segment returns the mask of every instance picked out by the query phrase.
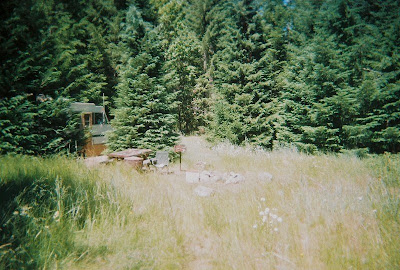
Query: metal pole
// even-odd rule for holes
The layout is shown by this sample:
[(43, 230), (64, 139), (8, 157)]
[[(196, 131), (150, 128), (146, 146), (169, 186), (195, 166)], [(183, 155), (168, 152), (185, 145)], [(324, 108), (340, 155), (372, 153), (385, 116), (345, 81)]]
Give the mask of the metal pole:
[(105, 98), (104, 93), (102, 93), (103, 99), (103, 119), (102, 124), (105, 124), (106, 119), (105, 114)]
[(180, 171), (182, 171), (182, 167), (181, 169), (182, 165), (181, 167), (182, 163), (182, 152), (179, 152), (180, 158)]

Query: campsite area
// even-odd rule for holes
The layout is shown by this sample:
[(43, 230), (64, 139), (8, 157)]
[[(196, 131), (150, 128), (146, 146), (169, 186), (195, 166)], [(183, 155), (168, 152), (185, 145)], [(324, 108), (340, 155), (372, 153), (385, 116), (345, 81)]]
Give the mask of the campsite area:
[(400, 269), (400, 0), (72, 0), (0, 0), (0, 269), (186, 269), (190, 270), (305, 269)]
[[(0, 164), (0, 177), (6, 184), (1, 191), (1, 215), (9, 218), (1, 234), (9, 236), (9, 241), (0, 247), (2, 269), (16, 269), (21, 267), (51, 269), (304, 269), (397, 269), (400, 265), (399, 251), (400, 246), (399, 233), (399, 190), (400, 160), (398, 155), (370, 156), (362, 159), (352, 155), (309, 155), (288, 149), (270, 152), (224, 143), (212, 145), (199, 136), (181, 138), (187, 149), (182, 158), (182, 172), (177, 161), (170, 163), (167, 171), (138, 171), (121, 162), (87, 167), (83, 161), (64, 157), (48, 158), (2, 156)], [(228, 182), (220, 178), (187, 182), (186, 172), (197, 172), (210, 175), (221, 173), (240, 175), (240, 180)], [(212, 192), (205, 194), (197, 193), (200, 186)]]

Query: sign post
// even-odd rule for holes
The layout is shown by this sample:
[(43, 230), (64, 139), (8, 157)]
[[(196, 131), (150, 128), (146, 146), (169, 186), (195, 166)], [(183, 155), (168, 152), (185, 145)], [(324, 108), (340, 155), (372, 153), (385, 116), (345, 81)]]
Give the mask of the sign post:
[(186, 146), (184, 145), (175, 145), (174, 148), (174, 152), (179, 153), (180, 161), (180, 171), (182, 171), (182, 153), (186, 151)]

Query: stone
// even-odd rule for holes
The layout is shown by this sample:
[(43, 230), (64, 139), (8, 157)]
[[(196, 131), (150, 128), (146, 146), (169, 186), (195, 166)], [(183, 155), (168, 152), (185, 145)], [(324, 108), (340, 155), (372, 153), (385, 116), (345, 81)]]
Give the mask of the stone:
[(210, 182), (211, 180), (211, 178), (213, 174), (210, 172), (206, 171), (202, 171), (200, 174), (200, 182)]
[(272, 181), (273, 177), (273, 175), (268, 172), (261, 172), (263, 173), (259, 173), (258, 176), (258, 180), (268, 182)]
[(199, 186), (195, 188), (194, 191), (198, 196), (203, 197), (207, 197), (211, 196), (214, 192), (215, 191), (211, 188), (210, 188), (203, 186)]
[(222, 178), (221, 174), (217, 172), (202, 171), (200, 174), (200, 182), (206, 183), (208, 182), (212, 182), (214, 183), (221, 180)]
[(212, 175), (210, 177), (210, 182), (214, 182), (223, 181), (222, 175), (223, 174), (219, 173), (215, 172), (217, 173), (212, 173)]
[(245, 181), (245, 179), (243, 175), (232, 172), (228, 173), (230, 174), (224, 174), (225, 183), (228, 184), (237, 184), (241, 182)]
[(151, 164), (151, 160), (149, 159), (147, 159), (143, 161), (143, 166), (149, 166)]
[(191, 183), (198, 183), (200, 180), (200, 173), (198, 172), (193, 172), (187, 171), (186, 174), (186, 182)]
[(211, 174), (209, 172), (205, 171), (201, 172), (199, 177), (200, 177), (199, 181), (202, 182), (209, 182)]

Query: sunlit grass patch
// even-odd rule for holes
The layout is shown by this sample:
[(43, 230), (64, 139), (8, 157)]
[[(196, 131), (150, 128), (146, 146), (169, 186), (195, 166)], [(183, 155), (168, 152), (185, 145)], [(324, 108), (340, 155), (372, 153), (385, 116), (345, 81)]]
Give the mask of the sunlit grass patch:
[[(208, 150), (207, 155), (212, 163), (212, 167), (221, 170), (232, 170), (246, 174), (246, 183), (239, 189), (241, 193), (252, 194), (265, 199), (266, 203), (278, 209), (283, 217), (282, 226), (273, 238), (255, 222), (251, 225), (255, 231), (265, 235), (257, 237), (266, 240), (264, 246), (254, 239), (252, 249), (258, 250), (260, 258), (254, 255), (254, 264), (270, 268), (283, 264), (287, 267), (314, 268), (328, 268), (369, 267), (376, 268), (397, 266), (399, 259), (395, 250), (399, 242), (395, 236), (398, 227), (399, 219), (393, 215), (387, 220), (378, 214), (377, 206), (389, 205), (390, 213), (398, 213), (398, 206), (387, 195), (399, 194), (395, 189), (387, 187), (384, 180), (375, 173), (392, 175), (391, 183), (398, 183), (398, 178), (393, 180), (395, 168), (387, 168), (387, 164), (399, 165), (397, 156), (390, 156), (390, 160), (383, 164), (378, 159), (384, 157), (371, 157), (363, 159), (347, 155), (324, 155), (314, 156), (298, 153), (290, 149), (271, 152), (256, 151), (223, 144)], [(226, 226), (221, 220), (225, 213), (229, 213), (229, 206), (216, 207), (213, 203), (211, 213), (215, 216), (214, 223)], [(253, 221), (258, 220), (254, 216), (254, 206), (260, 204), (253, 199), (254, 205), (249, 207), (247, 200), (232, 203), (232, 207), (246, 209), (249, 217), (253, 214)], [(258, 182), (255, 172), (270, 172), (274, 179), (269, 183)], [(190, 157), (195, 159), (199, 156), (194, 154)], [(236, 209), (234, 215), (241, 211)], [(216, 225), (217, 231), (222, 229)], [(236, 197), (233, 193), (229, 198)]]
[[(288, 149), (271, 152), (222, 144), (214, 147), (196, 136), (182, 139), (188, 150), (183, 155), (183, 170), (203, 170), (241, 173), (246, 181), (235, 184), (226, 184), (222, 182), (193, 184), (185, 182), (185, 173), (179, 171), (179, 164), (171, 164), (169, 174), (154, 172), (138, 172), (120, 162), (88, 169), (78, 161), (64, 158), (45, 159), (24, 157), (1, 157), (1, 191), (15, 189), (14, 196), (3, 197), (2, 226), (7, 223), (7, 234), (2, 234), (1, 260), (2, 266), (29, 266), (76, 269), (313, 269), (397, 269), (400, 261), (399, 221), (399, 178), (400, 158), (394, 155), (371, 156), (362, 159), (348, 155), (308, 155)], [(199, 185), (208, 186), (216, 191), (209, 197), (198, 197), (193, 190)], [(259, 174), (273, 177), (259, 177)]]

